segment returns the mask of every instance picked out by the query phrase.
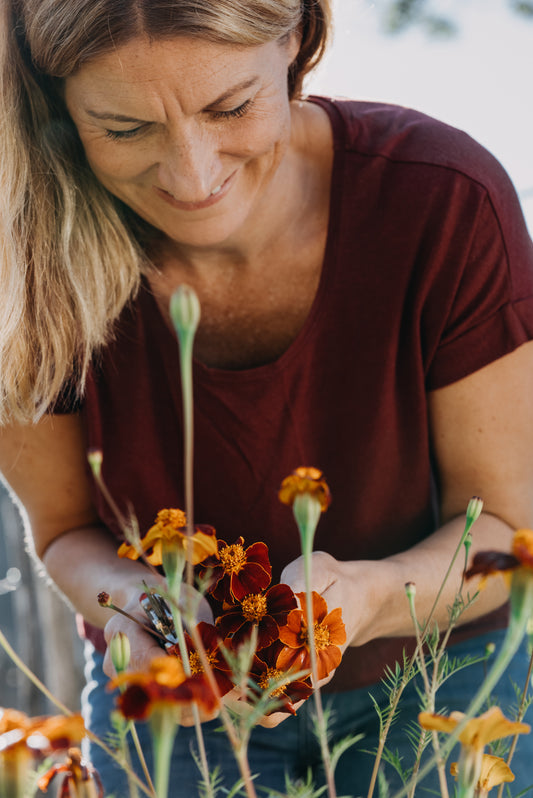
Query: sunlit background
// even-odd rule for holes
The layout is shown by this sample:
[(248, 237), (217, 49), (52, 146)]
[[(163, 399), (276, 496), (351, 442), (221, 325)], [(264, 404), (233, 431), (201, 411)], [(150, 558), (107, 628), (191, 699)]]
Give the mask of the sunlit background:
[(415, 108), (466, 131), (491, 151), (509, 172), (520, 197), (531, 234), (533, 227), (533, 17), (513, 12), (509, 0), (435, 0), (427, 5), (455, 24), (455, 31), (447, 35), (429, 32), (427, 25), (414, 24), (395, 34), (385, 32), (389, 2), (385, 0), (334, 0), (335, 38), (327, 58), (307, 87), (310, 92), (349, 97), (355, 99), (386, 101)]

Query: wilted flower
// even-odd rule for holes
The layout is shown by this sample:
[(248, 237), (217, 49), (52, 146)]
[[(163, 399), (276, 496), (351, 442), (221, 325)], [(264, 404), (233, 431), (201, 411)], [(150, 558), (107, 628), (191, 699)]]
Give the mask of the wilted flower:
[(211, 580), (209, 591), (217, 600), (229, 602), (240, 601), (247, 595), (251, 593), (258, 593), (267, 588), (271, 581), (272, 571), (268, 555), (268, 548), (264, 542), (256, 542), (245, 549), (242, 535), (234, 544), (229, 545), (223, 540), (218, 540), (218, 551), (216, 555), (207, 559), (203, 564), (203, 571), (209, 571)]
[[(484, 754), (482, 759), (481, 768), (481, 772), (477, 783), (475, 786), (476, 791), (481, 794), (486, 795), (490, 789), (505, 782), (510, 782), (514, 781), (515, 777), (507, 763), (502, 758), (487, 754)], [(459, 771), (458, 763), (452, 763), (450, 767), (450, 771), (453, 776), (457, 776)]]
[(286, 624), (288, 615), (291, 610), (297, 607), (297, 603), (294, 593), (288, 585), (278, 584), (273, 586), (265, 592), (247, 594), (240, 602), (238, 606), (232, 607), (217, 618), (216, 624), (223, 637), (231, 636), (233, 646), (238, 646), (250, 635), (253, 628), (257, 628), (257, 648), (262, 649), (279, 639), (279, 628)]
[[(313, 590), (312, 597), (312, 606), (314, 622), (314, 636), (317, 661), (317, 675), (319, 680), (324, 678), (340, 664), (342, 656), (339, 646), (343, 645), (346, 641), (346, 634), (340, 608), (336, 608), (328, 614), (327, 604), (323, 597)], [(294, 609), (289, 613), (286, 626), (282, 627), (279, 634), (280, 640), (285, 644), (278, 657), (277, 667), (284, 671), (293, 668), (299, 670), (310, 670), (311, 663), (306, 608), (306, 598), (305, 593), (295, 594), (300, 601), (301, 609)]]
[[(217, 552), (217, 544), (214, 528), (208, 525), (195, 525), (193, 534), (189, 536), (187, 533), (185, 513), (179, 509), (171, 508), (161, 510), (157, 515), (155, 523), (140, 541), (140, 547), (144, 553), (147, 561), (154, 566), (160, 566), (163, 562), (163, 546), (173, 546), (182, 550), (187, 558), (195, 565)], [(118, 556), (137, 560), (141, 554), (139, 547), (125, 542), (118, 549)]]
[(72, 747), (68, 752), (67, 761), (61, 765), (55, 765), (43, 776), (39, 780), (37, 785), (41, 791), (46, 792), (52, 779), (59, 774), (64, 774), (59, 789), (58, 795), (65, 798), (74, 795), (78, 798), (104, 798), (104, 789), (98, 773), (94, 767), (83, 759), (80, 750)]
[(312, 467), (299, 467), (290, 475), (284, 479), (280, 488), (278, 496), (281, 502), (285, 504), (292, 505), (297, 496), (303, 494), (309, 494), (317, 499), (323, 512), (328, 508), (331, 502), (331, 496), (329, 488), (320, 470)]

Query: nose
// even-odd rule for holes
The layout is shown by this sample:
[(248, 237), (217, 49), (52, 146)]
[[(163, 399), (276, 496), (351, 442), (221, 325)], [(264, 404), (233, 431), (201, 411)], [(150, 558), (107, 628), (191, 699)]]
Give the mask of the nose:
[(206, 199), (217, 184), (217, 180), (221, 174), (219, 166), (218, 149), (215, 139), (210, 133), (195, 126), (189, 130), (176, 132), (169, 135), (158, 166), (158, 178), (160, 187), (172, 194), (175, 198), (183, 202), (200, 202)]

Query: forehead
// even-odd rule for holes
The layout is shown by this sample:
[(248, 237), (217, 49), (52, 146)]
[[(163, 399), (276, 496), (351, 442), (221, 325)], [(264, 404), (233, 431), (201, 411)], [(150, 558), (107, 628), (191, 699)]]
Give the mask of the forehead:
[(128, 88), (141, 91), (173, 84), (185, 94), (193, 95), (203, 87), (208, 88), (209, 84), (218, 86), (228, 81), (239, 82), (252, 72), (256, 74), (267, 74), (275, 70), (283, 61), (282, 48), (278, 42), (271, 42), (263, 45), (247, 46), (214, 42), (198, 38), (181, 36), (173, 39), (157, 40), (137, 38), (111, 51), (88, 61), (66, 80), (67, 85), (82, 87), (86, 90), (98, 88), (103, 91)]

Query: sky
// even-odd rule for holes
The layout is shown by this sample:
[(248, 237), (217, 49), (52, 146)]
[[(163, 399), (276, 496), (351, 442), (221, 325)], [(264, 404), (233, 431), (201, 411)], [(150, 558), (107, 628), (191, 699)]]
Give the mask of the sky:
[(519, 194), (529, 230), (533, 234), (533, 21), (510, 10), (508, 0), (437, 0), (434, 4), (458, 23), (458, 33), (448, 38), (434, 38), (418, 27), (393, 36), (384, 32), (380, 11), (384, 2), (367, 0), (333, 0), (335, 31), (333, 44), (326, 58), (307, 86), (308, 92), (349, 97), (354, 99), (386, 101), (415, 108), (466, 131), (493, 153), (507, 170)]

